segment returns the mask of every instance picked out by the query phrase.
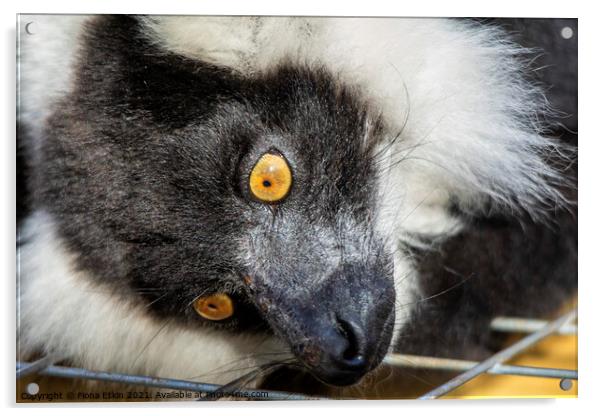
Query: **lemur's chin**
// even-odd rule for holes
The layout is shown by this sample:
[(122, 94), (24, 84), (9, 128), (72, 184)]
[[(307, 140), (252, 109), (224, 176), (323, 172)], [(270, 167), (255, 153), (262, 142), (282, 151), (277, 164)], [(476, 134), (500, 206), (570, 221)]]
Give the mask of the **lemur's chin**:
[(328, 384), (343, 386), (354, 384), (370, 371), (380, 364), (390, 346), (395, 318), (395, 295), (392, 276), (377, 267), (354, 265), (345, 265), (326, 278), (314, 283), (314, 287), (302, 286), (285, 290), (274, 284), (265, 284), (266, 279), (256, 277), (249, 286), (252, 296), (269, 324), (289, 345), (293, 354), (315, 377)]

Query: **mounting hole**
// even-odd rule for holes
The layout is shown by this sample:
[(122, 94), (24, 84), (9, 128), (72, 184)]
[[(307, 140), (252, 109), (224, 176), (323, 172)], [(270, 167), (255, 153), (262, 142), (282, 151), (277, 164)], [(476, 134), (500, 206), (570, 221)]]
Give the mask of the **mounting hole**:
[(567, 26), (561, 29), (561, 35), (564, 39), (568, 39), (567, 40), (572, 38), (574, 33), (572, 28)]
[(24, 29), (25, 27), (25, 31), (28, 35), (32, 35), (35, 34), (36, 30), (35, 23), (33, 22), (29, 22), (25, 24)]
[(571, 380), (569, 379), (562, 379), (560, 382), (560, 387), (563, 391), (567, 391), (571, 389), (573, 384)]
[(31, 382), (33, 383), (29, 383), (26, 387), (26, 392), (30, 395), (34, 395), (38, 393), (40, 389), (39, 390), (39, 386), (37, 383)]

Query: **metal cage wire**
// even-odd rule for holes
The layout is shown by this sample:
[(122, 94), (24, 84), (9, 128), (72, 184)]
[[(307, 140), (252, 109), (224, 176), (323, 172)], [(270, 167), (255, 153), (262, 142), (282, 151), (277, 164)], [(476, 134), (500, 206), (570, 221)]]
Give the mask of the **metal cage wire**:
[[(385, 357), (384, 364), (394, 367), (400, 367), (461, 372), (457, 376), (417, 398), (421, 400), (435, 399), (445, 395), (484, 373), (500, 375), (513, 375), (550, 378), (555, 378), (561, 381), (578, 379), (578, 370), (510, 365), (504, 363), (552, 334), (569, 335), (577, 334), (577, 327), (574, 322), (577, 316), (576, 308), (550, 322), (540, 320), (505, 317), (495, 318), (491, 324), (492, 331), (522, 333), (527, 335), (518, 341), (481, 362), (464, 360), (401, 354), (390, 354)], [(209, 395), (227, 391), (227, 385), (221, 385), (175, 379), (90, 370), (82, 368), (66, 367), (53, 365), (63, 358), (56, 356), (47, 356), (33, 362), (16, 362), (16, 379), (35, 374), (65, 378), (93, 380), (193, 392)], [(258, 400), (317, 400), (329, 398), (282, 391), (254, 389), (236, 389), (236, 393)]]

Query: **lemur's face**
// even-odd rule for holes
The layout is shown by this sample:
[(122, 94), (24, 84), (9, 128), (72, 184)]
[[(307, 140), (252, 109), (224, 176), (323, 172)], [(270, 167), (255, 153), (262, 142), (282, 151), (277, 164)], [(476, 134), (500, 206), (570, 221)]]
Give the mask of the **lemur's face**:
[[(355, 382), (380, 363), (390, 345), (394, 322), (393, 254), (388, 250), (387, 237), (376, 228), (379, 165), (376, 148), (381, 132), (380, 122), (354, 90), (341, 84), (329, 72), (289, 66), (285, 63), (267, 73), (244, 78), (222, 69), (156, 50), (136, 35), (136, 25), (115, 19), (98, 26), (88, 38), (74, 94), (65, 102), (63, 116), (52, 119), (53, 139), (63, 145), (45, 153), (52, 179), (45, 178), (41, 198), (52, 201), (67, 243), (81, 253), (78, 266), (91, 271), (98, 281), (135, 296), (155, 319), (173, 319), (190, 327), (212, 326), (224, 331), (272, 331), (288, 345), (293, 353), (315, 376), (329, 383), (343, 385)], [(224, 314), (213, 316), (199, 312), (198, 300), (224, 293), (232, 304)], [(64, 165), (52, 167), (57, 155), (58, 150)]]

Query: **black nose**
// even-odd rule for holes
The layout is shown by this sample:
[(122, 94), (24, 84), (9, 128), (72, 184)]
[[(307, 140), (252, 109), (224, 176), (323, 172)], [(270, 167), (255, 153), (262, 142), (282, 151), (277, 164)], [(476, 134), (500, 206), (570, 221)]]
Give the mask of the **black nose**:
[(331, 354), (332, 360), (342, 368), (347, 368), (351, 370), (360, 369), (366, 366), (366, 356), (365, 358), (366, 340), (365, 333), (361, 326), (354, 320), (337, 317), (336, 321), (338, 333), (337, 339), (333, 339), (334, 347)]
[(359, 322), (359, 320), (348, 317), (338, 316), (327, 324), (327, 328), (322, 331), (323, 335), (319, 340), (309, 341), (304, 346), (301, 356), (312, 368), (312, 372), (323, 381), (327, 383), (341, 386), (356, 383), (369, 369), (369, 358), (370, 353), (367, 349), (367, 342), (366, 331)]

